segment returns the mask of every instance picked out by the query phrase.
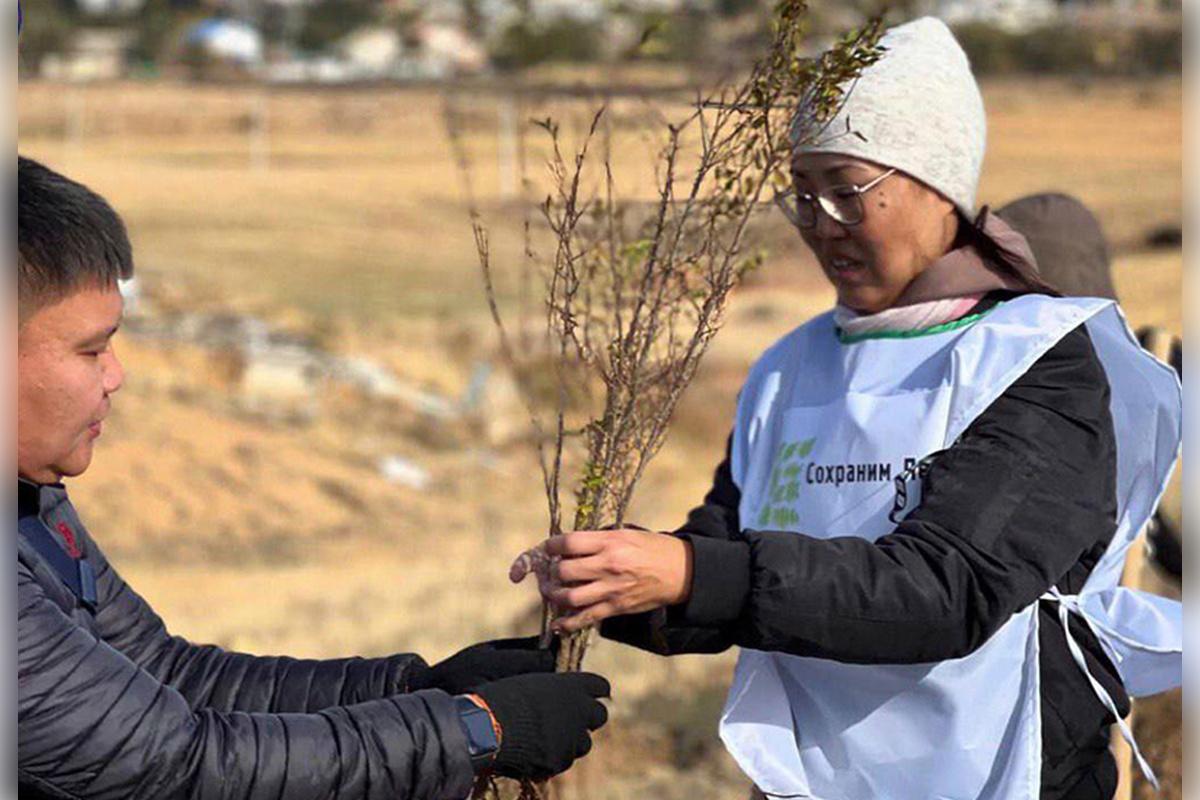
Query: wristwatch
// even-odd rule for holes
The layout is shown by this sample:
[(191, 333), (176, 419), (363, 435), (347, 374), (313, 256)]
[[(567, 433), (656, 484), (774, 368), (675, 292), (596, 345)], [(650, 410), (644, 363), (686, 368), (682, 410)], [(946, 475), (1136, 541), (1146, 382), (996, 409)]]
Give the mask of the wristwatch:
[(491, 713), (467, 696), (460, 695), (454, 697), (460, 720), (468, 745), (468, 751), (473, 769), (477, 774), (487, 769), (492, 765), (499, 747), (499, 741)]

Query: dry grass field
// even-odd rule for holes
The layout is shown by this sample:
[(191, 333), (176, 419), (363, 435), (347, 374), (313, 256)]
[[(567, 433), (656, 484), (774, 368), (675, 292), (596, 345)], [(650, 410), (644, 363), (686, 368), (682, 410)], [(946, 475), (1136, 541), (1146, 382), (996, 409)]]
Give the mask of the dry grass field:
[[(89, 473), (72, 484), (78, 506), (115, 564), (181, 635), (255, 652), (317, 657), (417, 650), (432, 661), (480, 638), (534, 632), (537, 607), (532, 591), (506, 582), (508, 558), (543, 535), (545, 514), (535, 463), (521, 442), (492, 441), (472, 421), (436, 422), (410, 409), (328, 388), (314, 396), (315, 415), (301, 422), (250, 415), (232, 403), (212, 367), (213, 356), (193, 346), (122, 335), (116, 343), (130, 373)], [(291, 91), (266, 94), (251, 88), (166, 85), (61, 86), (32, 83), (19, 88), (19, 150), (87, 183), (110, 199), (129, 224), (146, 293), (162, 307), (186, 311), (229, 309), (256, 315), (340, 354), (369, 356), (415, 385), (456, 397), (468, 385), (473, 365), (494, 353), (462, 196), (442, 118), (443, 96), (434, 90)], [(1181, 224), (1181, 92), (1178, 80), (1144, 84), (1010, 83), (985, 86), (991, 129), (981, 200), (999, 205), (1024, 193), (1053, 189), (1076, 194), (1097, 210), (1114, 245), (1117, 278), (1131, 321), (1181, 329), (1181, 251), (1146, 247), (1149, 233)], [(747, 786), (716, 741), (715, 726), (733, 656), (661, 660), (601, 642), (588, 663), (615, 679), (614, 719), (596, 751), (563, 785), (564, 798), (743, 798)], [(673, 435), (640, 490), (633, 517), (649, 527), (673, 527), (702, 495), (722, 451), (737, 388), (752, 357), (777, 337), (832, 301), (787, 223), (769, 215), (755, 234), (772, 248), (768, 264), (734, 298), (728, 322), (684, 403)], [(544, 97), (512, 101), (499, 92), (459, 93), (478, 194), (492, 226), (499, 258), (514, 258), (519, 244), (519, 169), (510, 132), (525, 118), (553, 115), (575, 133), (591, 115), (592, 101)], [(654, 103), (627, 98), (613, 101), (617, 181), (632, 196), (648, 191)], [(1152, 757), (1166, 768), (1166, 797), (1180, 798), (1178, 703), (1156, 712)], [(427, 469), (430, 483), (420, 490), (389, 482), (375, 465), (395, 453)], [(531, 133), (524, 152), (536, 181), (544, 148)]]

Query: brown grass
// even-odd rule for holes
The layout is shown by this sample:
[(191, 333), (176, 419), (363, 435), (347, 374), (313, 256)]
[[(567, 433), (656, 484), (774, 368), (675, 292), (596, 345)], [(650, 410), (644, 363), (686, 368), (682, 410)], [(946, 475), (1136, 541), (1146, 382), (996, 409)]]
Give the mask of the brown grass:
[[(240, 304), (297, 307), (313, 314), (349, 318), (358, 326), (384, 318), (481, 311), (473, 250), (441, 117), (442, 95), (428, 89), (263, 94), (253, 89), (134, 84), (83, 88), (26, 84), (18, 97), (21, 152), (43, 159), (97, 188), (114, 202), (130, 223), (143, 273), (218, 287)], [(1142, 86), (1100, 84), (1085, 91), (1066, 83), (998, 84), (986, 87), (991, 135), (980, 198), (996, 205), (1024, 193), (1052, 188), (1071, 190), (1098, 210), (1112, 239), (1128, 247), (1152, 227), (1181, 223), (1181, 90), (1177, 81)], [(496, 95), (464, 94), (454, 101), (469, 112), (480, 200), (498, 210), (505, 162), (496, 135), (503, 111)], [(627, 123), (616, 145), (619, 184), (649, 195), (653, 188), (647, 173), (654, 144), (643, 130), (652, 108), (642, 100), (616, 100), (612, 114)], [(569, 135), (587, 124), (592, 101), (531, 99), (512, 111), (518, 120), (554, 114)], [(765, 272), (768, 279), (799, 281), (787, 262), (793, 254), (783, 249)], [(498, 252), (517, 243), (517, 219), (506, 226), (489, 219)], [(251, 119), (265, 107), (268, 146), (259, 146)], [(783, 220), (773, 216), (763, 236), (789, 241)], [(541, 138), (531, 136), (533, 175), (537, 179)]]

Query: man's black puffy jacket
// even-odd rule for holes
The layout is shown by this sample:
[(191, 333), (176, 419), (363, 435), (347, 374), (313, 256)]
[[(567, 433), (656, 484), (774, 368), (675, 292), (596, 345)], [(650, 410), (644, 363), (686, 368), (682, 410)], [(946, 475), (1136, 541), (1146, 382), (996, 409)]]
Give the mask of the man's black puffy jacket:
[(193, 644), (169, 634), (160, 618), (117, 574), (81, 524), (62, 487), (18, 482), (19, 515), (40, 515), (65, 551), (86, 557), (97, 574), (96, 610), (86, 608), (24, 536), (18, 536), (18, 760), (21, 797), (67, 798), (286, 798), (292, 800), (311, 798), (462, 798), (469, 793), (473, 775), (464, 734), (451, 696), (439, 690), (405, 693), (412, 676), (426, 666), (417, 655), (400, 655), (376, 659), (305, 660), (251, 656)]

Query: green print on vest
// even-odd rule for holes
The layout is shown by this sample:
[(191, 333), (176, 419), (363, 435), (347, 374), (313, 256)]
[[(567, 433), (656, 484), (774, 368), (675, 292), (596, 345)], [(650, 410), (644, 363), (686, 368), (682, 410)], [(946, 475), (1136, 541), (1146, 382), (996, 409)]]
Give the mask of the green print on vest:
[(781, 529), (799, 522), (799, 516), (793, 505), (799, 499), (800, 479), (802, 468), (802, 460), (810, 454), (816, 441), (815, 437), (804, 440), (788, 442), (781, 444), (772, 466), (766, 502), (757, 517), (757, 527)]

